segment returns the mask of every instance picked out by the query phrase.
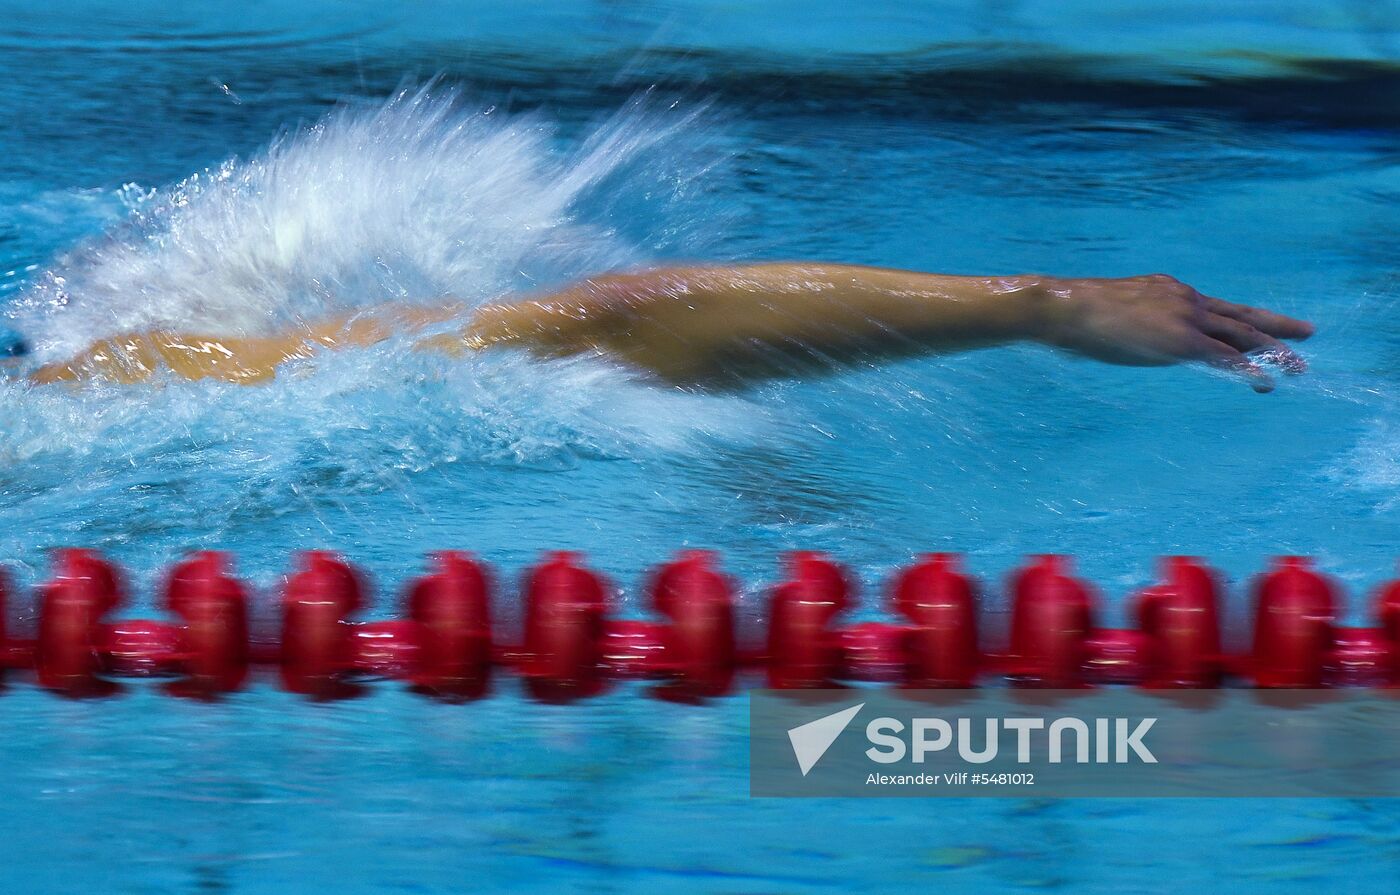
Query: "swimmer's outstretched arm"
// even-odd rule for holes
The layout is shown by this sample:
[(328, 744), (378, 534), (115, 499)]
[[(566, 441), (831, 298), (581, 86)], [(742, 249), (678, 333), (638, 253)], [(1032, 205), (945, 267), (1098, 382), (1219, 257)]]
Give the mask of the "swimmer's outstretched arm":
[(1302, 372), (1305, 363), (1279, 339), (1303, 339), (1314, 331), (1310, 324), (1265, 310), (1213, 299), (1170, 277), (1157, 275), (1119, 279), (1063, 279), (1039, 276), (966, 277), (823, 263), (785, 263), (674, 268), (594, 277), (540, 299), (480, 307), (460, 337), (436, 337), (422, 344), (447, 351), (513, 344), (547, 356), (599, 352), (681, 384), (736, 384), (873, 360), (1033, 340), (1114, 364), (1161, 365), (1194, 360), (1236, 372), (1261, 392), (1272, 388), (1271, 376), (1245, 354), (1255, 352), (1288, 372)]
[(677, 384), (730, 386), (875, 360), (1023, 341), (1037, 341), (1112, 363), (1148, 366), (1198, 360), (1239, 373), (1261, 392), (1271, 388), (1271, 378), (1245, 353), (1263, 350), (1263, 357), (1292, 373), (1304, 365), (1279, 339), (1308, 337), (1311, 325), (1264, 310), (1212, 299), (1165, 275), (1115, 279), (1062, 279), (1038, 276), (963, 277), (824, 263), (770, 263), (679, 267), (593, 277), (546, 296), (469, 310), (462, 304), (429, 309), (400, 305), (368, 316), (310, 324), (278, 337), (228, 338), (159, 332), (119, 336), (101, 341), (71, 361), (42, 367), (31, 378), (41, 382), (99, 377), (124, 381), (143, 380), (162, 367), (189, 378), (216, 377), (245, 383), (270, 378), (282, 362), (345, 345), (365, 345), (462, 315), (468, 319), (462, 332), (424, 339), (418, 347), (449, 352), (515, 346), (545, 357), (593, 353), (615, 358)]

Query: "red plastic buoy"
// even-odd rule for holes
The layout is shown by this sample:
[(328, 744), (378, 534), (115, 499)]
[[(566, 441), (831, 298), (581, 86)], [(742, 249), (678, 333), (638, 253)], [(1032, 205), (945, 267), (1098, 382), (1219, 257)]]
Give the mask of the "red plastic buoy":
[(180, 664), (180, 646), (182, 629), (178, 626), (150, 619), (123, 619), (115, 622), (98, 626), (97, 649), (102, 659), (102, 669), (105, 673), (125, 676), (144, 677), (167, 674), (177, 670)]
[(645, 679), (666, 676), (671, 672), (666, 659), (667, 648), (667, 625), (654, 621), (609, 619), (604, 621), (601, 654), (602, 667), (608, 677), (624, 679)]
[(1075, 688), (1084, 686), (1085, 642), (1095, 631), (1094, 601), (1086, 585), (1069, 575), (1069, 558), (1055, 555), (1044, 555), (1036, 558), (1013, 577), (1012, 590), (1014, 596), (1011, 630), (1011, 651), (1021, 683), (1050, 688)]
[(55, 553), (55, 577), (43, 586), (40, 597), (38, 636), (35, 644), (34, 659), (39, 682), (42, 686), (70, 695), (98, 695), (114, 690), (116, 686), (97, 677), (101, 664), (98, 646), (101, 635), (99, 626), (104, 616), (115, 608), (121, 600), (120, 584), (114, 568), (92, 552), (78, 549), (62, 549)]
[(891, 589), (891, 608), (913, 625), (905, 640), (906, 664), (905, 685), (912, 688), (965, 688), (973, 686), (980, 660), (977, 636), (977, 603), (973, 581), (959, 571), (957, 556), (939, 553), (926, 555), (898, 576)]
[(418, 688), (441, 695), (459, 698), (478, 698), (486, 693), (490, 677), (492, 643), (490, 613), (489, 580), (483, 567), (465, 554), (457, 551), (444, 551), (434, 555), (435, 571), (411, 584), (406, 600), (408, 616), (420, 626), (420, 651), (411, 682)]
[(1251, 660), (1254, 671), (1254, 685), (1264, 688), (1315, 688), (1323, 685), (1323, 670), (1327, 654), (1333, 644), (1332, 627), (1337, 618), (1336, 588), (1312, 568), (1312, 561), (1302, 556), (1282, 556), (1274, 560), (1274, 570), (1259, 579), (1254, 588), (1254, 650)]
[(164, 592), (163, 605), (183, 622), (179, 645), (185, 678), (171, 685), (171, 691), (177, 695), (207, 697), (239, 689), (247, 679), (250, 657), (247, 592), (243, 584), (229, 574), (229, 560), (224, 554), (204, 550), (176, 565), (170, 573)]
[(11, 590), (11, 583), (9, 577), (4, 571), (0, 569), (0, 675), (13, 662), (12, 648), (5, 625)]
[(1097, 684), (1138, 684), (1143, 682), (1148, 664), (1151, 640), (1148, 636), (1136, 630), (1097, 628), (1083, 642), (1085, 655), (1084, 670), (1086, 679)]
[(795, 550), (787, 555), (788, 578), (773, 590), (768, 636), (768, 681), (770, 687), (781, 689), (818, 688), (832, 685), (840, 669), (840, 654), (835, 633), (829, 628), (836, 616), (849, 608), (853, 590), (843, 570), (821, 553)]
[(1174, 556), (1163, 559), (1163, 579), (1161, 583), (1145, 590), (1137, 598), (1138, 629), (1149, 638), (1145, 686), (1152, 688), (1212, 688), (1220, 685), (1222, 674), (1218, 587), (1213, 573), (1199, 561), (1189, 557)]
[(856, 681), (891, 683), (904, 681), (907, 677), (907, 643), (910, 629), (904, 626), (880, 622), (864, 622), (843, 628), (836, 632), (837, 645), (842, 659), (842, 675)]
[(1390, 684), (1395, 652), (1395, 647), (1384, 628), (1352, 628), (1338, 627), (1333, 629), (1332, 646), (1325, 657), (1324, 682), (1329, 686), (1374, 687)]
[(356, 673), (387, 678), (406, 678), (411, 680), (421, 665), (423, 627), (415, 622), (406, 620), (383, 620), (348, 625), (352, 647), (352, 665)]
[(1381, 587), (1376, 602), (1376, 614), (1381, 628), (1390, 645), (1390, 660), (1387, 670), (1387, 682), (1391, 684), (1400, 683), (1400, 578)]
[(349, 695), (356, 690), (343, 681), (342, 676), (354, 667), (355, 647), (347, 618), (363, 606), (363, 588), (359, 574), (350, 566), (331, 553), (323, 551), (309, 551), (301, 555), (302, 570), (291, 577), (284, 592), (281, 657), (281, 680), (288, 690), (321, 698), (332, 698)]
[(660, 690), (663, 696), (679, 699), (716, 697), (728, 692), (734, 676), (736, 657), (733, 584), (715, 568), (714, 552), (694, 550), (684, 553), (655, 574), (650, 588), (652, 607), (671, 622), (663, 631), (665, 665), (674, 680)]
[(1323, 685), (1326, 656), (1333, 645), (1333, 627), (1338, 609), (1334, 586), (1312, 568), (1307, 557), (1277, 557), (1272, 570), (1256, 583), (1255, 625), (1252, 661), (1256, 686), (1263, 688), (1315, 688)]
[(578, 555), (565, 550), (552, 553), (528, 575), (525, 587), (525, 620), (523, 676), (527, 687), (537, 698), (553, 701), (565, 701), (594, 695), (603, 689), (602, 671), (604, 624), (607, 607), (606, 588), (601, 577), (578, 564)]

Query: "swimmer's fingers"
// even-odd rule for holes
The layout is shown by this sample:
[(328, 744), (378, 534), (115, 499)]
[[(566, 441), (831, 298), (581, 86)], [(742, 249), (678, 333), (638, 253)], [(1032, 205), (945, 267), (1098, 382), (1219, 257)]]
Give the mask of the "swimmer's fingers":
[(1273, 380), (1264, 369), (1252, 361), (1239, 350), (1224, 342), (1204, 336), (1197, 351), (1198, 358), (1213, 367), (1231, 372), (1248, 382), (1257, 394), (1271, 392), (1275, 386)]
[(1307, 338), (1313, 334), (1315, 328), (1310, 323), (1260, 308), (1228, 302), (1217, 298), (1202, 296), (1205, 310), (1213, 314), (1239, 321), (1271, 336), (1278, 338), (1302, 340)]
[(1277, 338), (1247, 323), (1231, 317), (1208, 313), (1199, 324), (1201, 331), (1215, 339), (1226, 344), (1240, 352), (1263, 352), (1262, 359), (1278, 366), (1286, 372), (1296, 374), (1304, 372), (1308, 366), (1303, 358)]

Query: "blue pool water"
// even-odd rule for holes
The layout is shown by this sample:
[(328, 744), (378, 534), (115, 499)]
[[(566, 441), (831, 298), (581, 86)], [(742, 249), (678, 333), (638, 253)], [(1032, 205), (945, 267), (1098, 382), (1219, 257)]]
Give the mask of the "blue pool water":
[[(101, 334), (150, 323), (250, 329), (390, 298), (490, 298), (604, 269), (671, 259), (821, 258), (945, 271), (1125, 275), (1166, 270), (1209, 293), (1313, 319), (1312, 372), (1263, 397), (1202, 369), (1108, 369), (1028, 346), (919, 361), (718, 397), (659, 390), (602, 366), (491, 356), (451, 366), (392, 345), (318, 360), (260, 389), (205, 383), (70, 391), (0, 385), (0, 554), (23, 586), (42, 579), (49, 546), (98, 546), (130, 570), (136, 611), (149, 611), (157, 571), (192, 546), (227, 548), (269, 601), (294, 549), (339, 548), (372, 574), (382, 615), (430, 549), (469, 547), (511, 579), (545, 547), (578, 547), (619, 585), (625, 612), (644, 570), (681, 545), (717, 547), (742, 580), (751, 628), (782, 549), (828, 548), (859, 573), (873, 615), (884, 576), (918, 550), (964, 550), (974, 571), (997, 580), (1026, 552), (1068, 551), (1102, 588), (1110, 623), (1159, 553), (1202, 553), (1235, 581), (1231, 622), (1242, 619), (1241, 583), (1272, 553), (1313, 553), (1348, 586), (1352, 618), (1364, 617), (1362, 594), (1392, 573), (1400, 537), (1400, 295), (1394, 234), (1400, 221), (1400, 14), (1387, 5), (1283, 2), (1226, 13), (1206, 2), (836, 4), (616, 3), (133, 3), (0, 4), (0, 297), (14, 326), (52, 356)], [(911, 889), (1178, 891), (1187, 886), (1278, 892), (1395, 885), (1397, 808), (1387, 802), (779, 802), (748, 799), (744, 699), (693, 709), (657, 704), (628, 689), (571, 709), (529, 704), (511, 690), (465, 708), (422, 702), (389, 685), (347, 705), (309, 705), (261, 686), (215, 707), (179, 704), (137, 684), (112, 702), (66, 703), (17, 685), (4, 694), (1, 866), (14, 891), (540, 891), (869, 892)], [(32, 606), (21, 600), (10, 623), (32, 625)]]

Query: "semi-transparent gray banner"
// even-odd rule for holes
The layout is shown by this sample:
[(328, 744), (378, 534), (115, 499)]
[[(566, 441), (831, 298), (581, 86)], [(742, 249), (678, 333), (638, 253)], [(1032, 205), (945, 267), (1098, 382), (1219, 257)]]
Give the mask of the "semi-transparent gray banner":
[(751, 695), (751, 794), (758, 796), (967, 797), (1400, 797), (1400, 690), (1245, 690), (1148, 691), (1125, 689), (1063, 691), (996, 689), (950, 691), (846, 689), (802, 691), (755, 690)]

